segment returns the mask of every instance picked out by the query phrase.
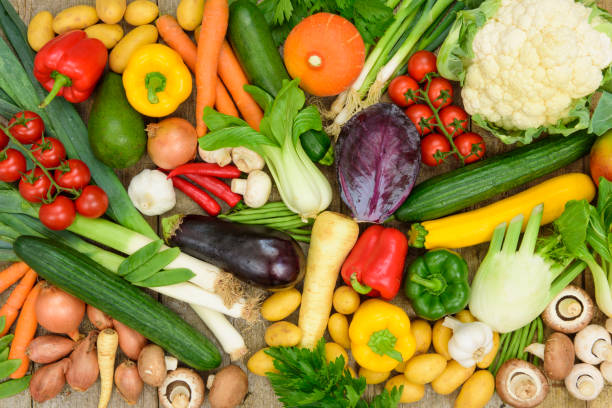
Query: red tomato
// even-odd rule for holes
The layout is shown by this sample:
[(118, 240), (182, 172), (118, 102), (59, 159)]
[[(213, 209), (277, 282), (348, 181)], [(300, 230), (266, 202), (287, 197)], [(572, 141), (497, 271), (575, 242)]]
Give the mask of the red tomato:
[(26, 174), (22, 176), (18, 186), (21, 196), (28, 201), (37, 203), (47, 198), (49, 192), (53, 193), (55, 189), (52, 185), (49, 179), (40, 168), (37, 167), (28, 171)]
[[(67, 188), (81, 189), (88, 185), (91, 179), (90, 171), (89, 170), (85, 163), (77, 159), (70, 159), (63, 162), (60, 169), (55, 170), (54, 177), (59, 186)], [(68, 168), (62, 168), (66, 166)]]
[(69, 227), (73, 222), (76, 216), (75, 207), (74, 203), (69, 198), (60, 195), (51, 203), (41, 205), (39, 212), (40, 221), (48, 228), (52, 230), (63, 230)]
[(9, 122), (9, 126), (13, 124), (18, 118), (24, 117), (29, 119), (25, 125), (16, 125), (10, 128), (10, 132), (20, 143), (27, 144), (31, 144), (42, 137), (44, 130), (44, 123), (38, 114), (30, 111), (18, 112)]
[(425, 50), (416, 52), (409, 60), (408, 63), (408, 74), (418, 82), (422, 81), (428, 73), (437, 72), (436, 62), (436, 58), (435, 54)]
[[(416, 97), (419, 92), (419, 86), (417, 82), (413, 79), (406, 75), (398, 76), (392, 80), (389, 86), (389, 95), (395, 104), (401, 107), (406, 107), (415, 103), (416, 103)], [(411, 89), (414, 94), (414, 98), (410, 98), (407, 94)]]
[(466, 164), (474, 162), (480, 160), (484, 156), (486, 148), (482, 137), (477, 134), (472, 132), (468, 132), (458, 136), (453, 140), (460, 154), (464, 157), (464, 161)]
[(46, 168), (50, 168), (59, 166), (62, 160), (66, 159), (66, 153), (63, 144), (57, 139), (50, 137), (46, 137), (43, 142), (41, 139), (34, 143), (31, 148), (33, 154), (38, 161)]
[(434, 77), (430, 82), (428, 93), (428, 98), (436, 108), (442, 108), (446, 107), (451, 104), (453, 95), (453, 89), (451, 83), (447, 80), (443, 78), (439, 77)]
[(419, 134), (423, 135), (431, 133), (433, 126), (435, 122), (434, 116), (432, 111), (427, 105), (421, 104), (416, 104), (411, 106), (406, 109), (405, 113), (409, 118), (415, 126)]
[(435, 167), (444, 161), (444, 158), (438, 157), (439, 153), (445, 153), (451, 151), (451, 146), (447, 138), (435, 132), (424, 137), (421, 142), (421, 154), (422, 162), (429, 166)]
[(9, 141), (9, 139), (7, 135), (1, 129), (0, 131), (0, 150), (2, 150), (8, 145)]
[(82, 191), (80, 195), (75, 202), (77, 212), (85, 217), (94, 218), (98, 218), (106, 212), (109, 203), (107, 195), (100, 187), (93, 185), (87, 185)]
[(0, 180), (6, 182), (16, 182), (26, 170), (26, 161), (22, 153), (14, 149), (10, 148), (0, 154), (0, 175)]
[(454, 138), (463, 133), (467, 130), (468, 124), (468, 116), (466, 112), (461, 108), (457, 106), (452, 105), (444, 108), (439, 112), (439, 115), (442, 126), (444, 126), (448, 134)]

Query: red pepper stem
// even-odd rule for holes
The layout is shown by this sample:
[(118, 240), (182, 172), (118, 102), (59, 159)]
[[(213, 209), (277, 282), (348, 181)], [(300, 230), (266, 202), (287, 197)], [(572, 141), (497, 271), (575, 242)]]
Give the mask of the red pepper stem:
[(72, 85), (72, 81), (69, 77), (58, 72), (54, 71), (51, 76), (55, 81), (52, 89), (47, 96), (39, 106), (39, 108), (45, 108), (55, 97), (63, 87), (67, 87)]
[(432, 274), (431, 279), (427, 279), (415, 274), (410, 278), (412, 282), (414, 282), (426, 288), (431, 292), (435, 294), (439, 294), (443, 292), (447, 286), (445, 280), (441, 276), (433, 275)]
[(351, 284), (351, 285), (356, 292), (361, 294), (366, 295), (372, 291), (372, 288), (359, 282), (357, 278), (356, 273), (353, 273), (350, 278)]

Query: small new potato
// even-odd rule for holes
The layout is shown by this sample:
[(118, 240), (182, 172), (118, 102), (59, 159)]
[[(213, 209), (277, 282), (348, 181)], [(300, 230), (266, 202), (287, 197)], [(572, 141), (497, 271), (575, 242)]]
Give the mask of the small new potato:
[(301, 341), (302, 335), (302, 331), (299, 327), (292, 323), (283, 321), (279, 321), (269, 326), (266, 331), (264, 338), (267, 345), (271, 347), (292, 347), (297, 345)]
[(439, 354), (443, 356), (448, 360), (452, 359), (448, 350), (448, 344), (451, 338), (453, 333), (451, 329), (443, 326), (443, 319), (439, 319), (434, 325), (432, 332), (432, 340), (435, 351)]
[(347, 315), (352, 314), (356, 311), (359, 306), (360, 302), (359, 294), (350, 287), (348, 286), (342, 286), (337, 288), (333, 296), (333, 306), (336, 311), (343, 314)]
[(379, 384), (385, 381), (390, 376), (390, 372), (375, 372), (367, 369), (363, 367), (359, 367), (359, 376), (366, 378), (366, 384)]
[(271, 372), (278, 373), (278, 370), (274, 366), (274, 359), (264, 352), (270, 348), (263, 348), (251, 356), (247, 363), (247, 367), (249, 371), (256, 375), (261, 376), (265, 376), (267, 372)]
[(204, 4), (205, 0), (181, 0), (177, 8), (176, 14), (178, 23), (184, 30), (189, 31), (193, 31), (201, 24), (203, 15)]
[(144, 45), (155, 43), (158, 37), (158, 32), (155, 26), (151, 25), (144, 25), (135, 28), (124, 36), (114, 47), (109, 56), (109, 65), (112, 71), (121, 74), (125, 69), (131, 56), (135, 50)]
[(465, 323), (469, 323), (477, 321), (477, 320), (467, 308), (456, 313), (455, 316), (460, 322)]
[(124, 18), (127, 23), (133, 26), (139, 26), (151, 23), (155, 20), (159, 13), (159, 8), (155, 3), (145, 0), (137, 0), (130, 3), (126, 8)]
[(96, 0), (96, 11), (100, 20), (107, 24), (115, 24), (119, 23), (122, 19), (126, 10), (126, 0)]
[(490, 352), (482, 358), (482, 360), (477, 363), (477, 367), (482, 369), (486, 369), (491, 365), (495, 358), (499, 349), (500, 343), (500, 337), (498, 332), (493, 332), (493, 346)]
[(335, 313), (330, 316), (328, 323), (328, 330), (333, 341), (337, 343), (341, 346), (346, 349), (350, 349), (351, 345), (349, 335), (349, 324), (347, 319), (345, 315), (339, 313)]
[(281, 291), (273, 294), (264, 301), (261, 308), (261, 314), (263, 318), (269, 321), (278, 321), (284, 319), (290, 315), (299, 307), (301, 300), (301, 294), (295, 287), (290, 289)]
[(394, 388), (398, 388), (403, 385), (403, 389), (400, 400), (400, 403), (410, 403), (415, 402), (420, 400), (424, 397), (425, 393), (425, 386), (421, 384), (417, 384), (411, 383), (402, 375), (398, 375), (388, 380), (385, 386), (386, 390), (390, 391)]
[(349, 359), (348, 354), (345, 349), (336, 343), (330, 342), (325, 344), (325, 356), (327, 361), (331, 363), (331, 362), (335, 362), (338, 357), (343, 356), (346, 368), (348, 364)]
[(495, 389), (495, 377), (487, 370), (479, 370), (472, 375), (463, 385), (455, 401), (454, 408), (484, 408), (489, 401), (493, 396)]
[(124, 32), (121, 26), (117, 24), (96, 24), (89, 27), (84, 30), (89, 38), (95, 38), (101, 41), (105, 45), (107, 49), (113, 48), (123, 37)]
[(34, 16), (29, 22), (27, 32), (28, 42), (34, 51), (38, 51), (43, 48), (46, 43), (50, 41), (55, 37), (55, 33), (53, 29), (53, 15), (48, 11), (41, 11)]
[(80, 5), (65, 9), (56, 15), (52, 24), (53, 30), (60, 35), (72, 30), (83, 29), (95, 24), (98, 20), (98, 16), (95, 8), (87, 5)]
[(404, 361), (400, 363), (394, 368), (394, 371), (402, 373), (405, 371), (406, 365), (408, 362), (409, 361)]
[(431, 382), (439, 376), (443, 372), (447, 365), (447, 361), (446, 358), (438, 354), (432, 353), (427, 354), (421, 354), (414, 357), (407, 362), (405, 367), (404, 374), (407, 380), (416, 384), (426, 384)]
[(415, 353), (427, 353), (431, 345), (432, 337), (432, 329), (430, 325), (427, 321), (423, 320), (416, 320), (411, 323), (411, 330), (416, 342), (416, 346)]
[(475, 371), (475, 366), (467, 368), (462, 366), (455, 360), (450, 360), (443, 372), (434, 380), (430, 383), (433, 389), (436, 393), (443, 395), (447, 395), (453, 392), (463, 384)]

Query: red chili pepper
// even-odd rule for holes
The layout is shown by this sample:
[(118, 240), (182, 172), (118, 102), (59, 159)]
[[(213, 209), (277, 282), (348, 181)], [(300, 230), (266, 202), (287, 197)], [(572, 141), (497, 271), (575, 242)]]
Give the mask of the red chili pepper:
[(190, 174), (186, 177), (205, 189), (225, 202), (231, 207), (235, 206), (242, 200), (242, 196), (232, 192), (230, 187), (224, 182), (214, 177), (195, 174)]
[(344, 263), (341, 270), (342, 277), (346, 284), (353, 287), (359, 293), (375, 297), (381, 297), (388, 300), (392, 299), (399, 290), (404, 269), (404, 264), (408, 249), (408, 241), (405, 235), (399, 230), (376, 225), (368, 228), (361, 236)]
[(216, 216), (220, 213), (221, 209), (220, 205), (204, 191), (200, 189), (186, 180), (176, 177), (172, 179), (174, 187), (183, 192), (193, 200), (207, 213), (212, 216)]
[(105, 68), (108, 56), (107, 49), (99, 39), (89, 38), (83, 30), (74, 30), (59, 36), (49, 42), (39, 51), (34, 60), (34, 75), (46, 90), (50, 92), (39, 107), (44, 107), (50, 103), (56, 95), (62, 96), (70, 102), (75, 103), (83, 102), (90, 96)]
[(187, 163), (172, 170), (168, 176), (170, 178), (180, 175), (188, 175), (195, 174), (223, 178), (229, 178), (231, 179), (240, 177), (241, 173), (239, 169), (233, 165), (229, 165), (222, 167), (216, 164), (208, 163)]

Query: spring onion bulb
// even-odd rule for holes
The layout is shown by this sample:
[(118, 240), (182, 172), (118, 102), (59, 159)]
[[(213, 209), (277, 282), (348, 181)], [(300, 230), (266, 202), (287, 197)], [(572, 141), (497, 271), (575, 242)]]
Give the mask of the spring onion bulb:
[(208, 308), (198, 305), (192, 304), (191, 307), (213, 333), (222, 346), (225, 352), (229, 354), (231, 361), (236, 361), (248, 353), (248, 350), (243, 338), (240, 334), (222, 314)]

